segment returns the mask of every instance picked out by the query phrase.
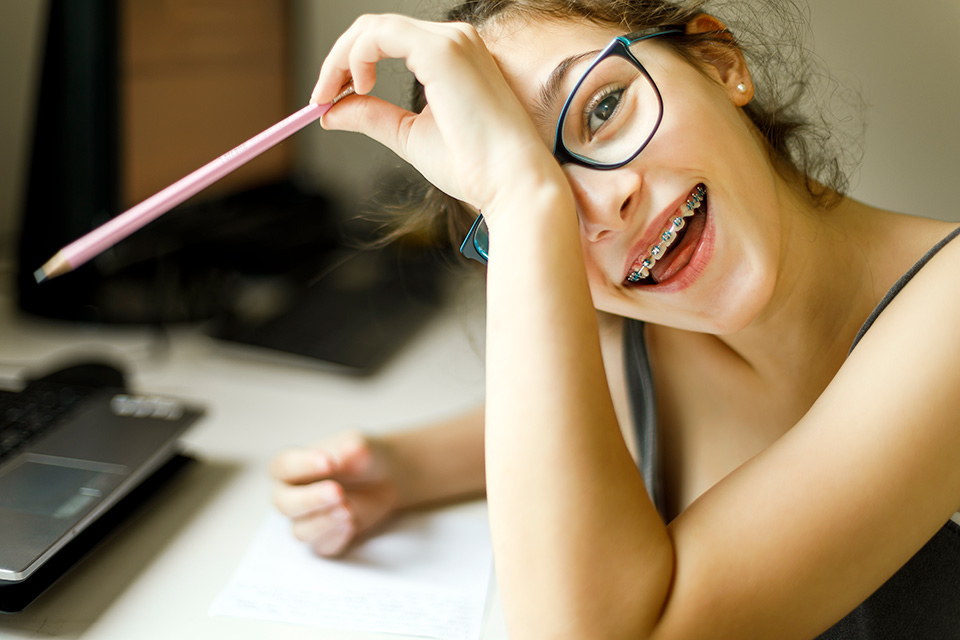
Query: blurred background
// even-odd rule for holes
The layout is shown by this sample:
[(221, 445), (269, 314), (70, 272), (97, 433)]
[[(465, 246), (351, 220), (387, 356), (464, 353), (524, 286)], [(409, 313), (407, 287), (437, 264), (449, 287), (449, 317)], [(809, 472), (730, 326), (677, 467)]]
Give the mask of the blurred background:
[[(0, 9), (0, 278), (25, 313), (73, 322), (153, 324), (204, 321), (216, 337), (328, 360), (360, 373), (371, 371), (443, 301), (450, 251), (418, 238), (369, 251), (361, 247), (377, 230), (357, 220), (396, 201), (411, 171), (387, 151), (359, 135), (325, 132), (312, 125), (73, 274), (36, 287), (31, 275), (56, 249), (305, 105), (324, 55), (338, 35), (362, 12), (398, 12), (427, 18), (440, 17), (448, 0), (3, 0)], [(810, 43), (837, 78), (857, 91), (864, 101), (863, 165), (852, 177), (853, 196), (897, 211), (956, 220), (950, 185), (960, 161), (960, 83), (955, 72), (960, 58), (960, 4), (953, 0), (915, 0), (907, 7), (889, 0), (864, 4), (809, 0)], [(410, 80), (401, 63), (383, 65), (377, 94), (406, 104)], [(859, 135), (856, 118), (847, 124)]]
[[(396, 204), (410, 172), (392, 156), (361, 136), (322, 132), (317, 124), (275, 147), (73, 273), (37, 286), (30, 274), (62, 246), (306, 105), (325, 51), (361, 11), (401, 11), (421, 15), (432, 12), (430, 6), (381, 1), (355, 4), (292, 0), (15, 0), (0, 4), (3, 97), (1, 117), (4, 143), (0, 161), (0, 261), (17, 307), (28, 314), (72, 322), (148, 325), (203, 321), (213, 337), (328, 362), (355, 373), (371, 373), (425, 323), (443, 301), (450, 249), (417, 237), (373, 248), (379, 225), (363, 219)], [(403, 101), (410, 79), (386, 63), (377, 94)]]

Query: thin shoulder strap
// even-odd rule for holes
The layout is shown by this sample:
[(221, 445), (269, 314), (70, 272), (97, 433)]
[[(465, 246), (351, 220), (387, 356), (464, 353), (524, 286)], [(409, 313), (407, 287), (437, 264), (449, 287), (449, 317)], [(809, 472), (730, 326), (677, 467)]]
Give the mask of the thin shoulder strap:
[(853, 351), (863, 336), (889, 304), (906, 285), (937, 253), (960, 233), (960, 227), (958, 227), (936, 244), (901, 277), (888, 291), (868, 317), (859, 330), (848, 353)]
[(645, 323), (628, 319), (623, 322), (624, 359), (626, 379), (639, 455), (639, 466), (647, 491), (659, 512), (663, 515), (663, 490), (660, 472), (656, 417), (657, 413), (653, 379), (646, 347), (644, 333)]

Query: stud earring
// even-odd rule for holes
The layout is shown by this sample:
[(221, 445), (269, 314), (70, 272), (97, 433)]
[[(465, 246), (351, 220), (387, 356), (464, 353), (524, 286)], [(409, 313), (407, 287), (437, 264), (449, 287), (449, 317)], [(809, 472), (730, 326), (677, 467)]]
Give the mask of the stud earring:
[(746, 93), (747, 89), (746, 85), (743, 83), (739, 83), (736, 88), (741, 93)]

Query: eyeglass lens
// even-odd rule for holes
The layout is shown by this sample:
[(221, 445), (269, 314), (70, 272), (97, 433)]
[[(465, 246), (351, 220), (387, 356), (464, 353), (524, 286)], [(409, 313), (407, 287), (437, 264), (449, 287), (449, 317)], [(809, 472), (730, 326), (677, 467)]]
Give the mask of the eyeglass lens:
[(661, 111), (660, 98), (650, 78), (632, 62), (618, 55), (609, 55), (589, 70), (570, 97), (560, 127), (561, 141), (567, 151), (581, 159), (605, 165), (620, 163), (631, 159), (651, 136), (658, 125)]
[(486, 222), (481, 218), (473, 235), (473, 242), (478, 254), (482, 256), (484, 260), (488, 260), (489, 236)]

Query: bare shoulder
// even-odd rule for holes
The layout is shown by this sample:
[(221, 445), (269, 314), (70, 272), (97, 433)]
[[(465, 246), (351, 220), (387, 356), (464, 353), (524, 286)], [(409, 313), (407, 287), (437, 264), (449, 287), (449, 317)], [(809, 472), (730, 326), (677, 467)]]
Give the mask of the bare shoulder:
[(941, 262), (948, 262), (955, 266), (960, 262), (960, 242), (956, 241), (960, 227), (960, 223), (954, 222), (933, 222), (929, 228), (929, 234), (936, 239), (936, 243), (931, 245), (931, 249), (935, 247), (940, 247), (935, 255), (940, 256)]
[[(872, 252), (868, 250), (873, 258), (875, 274), (879, 284), (884, 284), (884, 292), (916, 263), (935, 247), (949, 238), (950, 234), (960, 226), (959, 222), (950, 222), (882, 211), (866, 207), (862, 224), (871, 225)], [(960, 259), (957, 247), (960, 243), (949, 242), (938, 253), (941, 261)]]
[(912, 317), (917, 314), (947, 315), (954, 309), (953, 300), (960, 297), (956, 295), (960, 285), (957, 275), (960, 271), (960, 241), (957, 237), (958, 223), (928, 220), (917, 221), (912, 226), (911, 240), (901, 244), (909, 260), (910, 270), (901, 268), (898, 277), (908, 272), (911, 280), (897, 293), (896, 300), (903, 299), (899, 306), (901, 310), (892, 312), (903, 321), (916, 321)]
[(915, 277), (919, 277), (921, 273), (926, 272), (924, 280), (921, 280), (929, 290), (929, 294), (935, 295), (939, 289), (939, 294), (956, 297), (955, 293), (960, 289), (960, 281), (957, 277), (960, 272), (960, 242), (958, 230), (959, 225), (955, 223), (950, 223), (943, 238), (935, 246), (937, 251), (923, 268)]
[[(942, 381), (931, 386), (923, 385), (914, 386), (903, 379), (901, 393), (884, 402), (936, 402), (936, 397), (928, 397), (929, 391), (949, 380), (960, 384), (960, 367), (957, 363), (960, 352), (960, 299), (960, 239), (955, 237), (958, 223), (898, 216), (899, 220), (888, 226), (887, 245), (896, 269), (885, 278), (891, 285), (906, 273), (910, 280), (895, 290), (896, 294), (881, 311), (843, 367), (834, 385), (856, 386), (859, 378), (863, 387), (870, 387), (870, 380), (883, 378), (893, 364), (898, 370), (912, 362), (909, 376), (895, 375), (889, 382), (894, 383), (896, 379), (909, 377), (913, 380)], [(872, 361), (874, 366), (883, 361), (887, 366), (873, 369), (862, 361)], [(954, 417), (960, 422), (960, 406)], [(910, 398), (909, 392), (918, 393), (918, 397)]]

